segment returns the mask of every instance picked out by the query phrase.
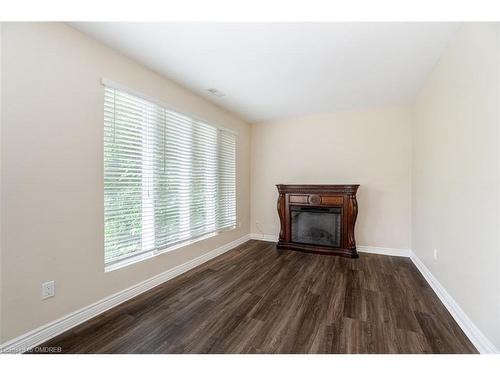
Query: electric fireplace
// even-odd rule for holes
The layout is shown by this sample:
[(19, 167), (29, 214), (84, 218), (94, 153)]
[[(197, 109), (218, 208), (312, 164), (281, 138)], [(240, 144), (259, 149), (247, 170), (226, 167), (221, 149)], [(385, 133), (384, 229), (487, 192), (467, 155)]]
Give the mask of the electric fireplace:
[(354, 235), (354, 228), (358, 209), (356, 195), (359, 185), (277, 185), (279, 194), (278, 203), (278, 212), (281, 224), (281, 228), (277, 248), (313, 252), (332, 255), (339, 255), (354, 258), (358, 257)]

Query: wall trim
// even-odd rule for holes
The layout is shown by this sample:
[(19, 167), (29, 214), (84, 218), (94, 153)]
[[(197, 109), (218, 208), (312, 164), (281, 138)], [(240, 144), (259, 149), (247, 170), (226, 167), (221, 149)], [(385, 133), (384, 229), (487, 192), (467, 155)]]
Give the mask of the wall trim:
[(254, 240), (258, 240), (270, 242), (278, 242), (278, 236), (276, 235), (263, 234), (251, 233), (250, 236), (250, 238)]
[(481, 354), (498, 354), (500, 352), (494, 345), (480, 330), (472, 321), (460, 307), (450, 294), (446, 290), (414, 252), (410, 250), (410, 258), (436, 294), (465, 334), (476, 348)]
[(412, 250), (408, 249), (390, 248), (389, 248), (370, 246), (357, 245), (357, 251), (359, 252), (376, 254), (392, 256), (409, 257)]
[[(410, 257), (410, 250), (408, 249), (387, 248), (371, 246), (357, 246), (357, 250), (360, 252), (377, 254), (395, 256), (399, 256)], [(250, 236), (251, 239), (272, 242), (278, 242), (278, 235), (263, 234), (251, 233)]]
[(200, 256), (168, 270), (92, 304), (17, 337), (6, 342), (0, 345), (0, 353), (21, 353), (34, 347), (90, 319), (122, 303), (196, 267), (242, 244), (250, 239), (250, 234), (244, 236), (208, 252)]

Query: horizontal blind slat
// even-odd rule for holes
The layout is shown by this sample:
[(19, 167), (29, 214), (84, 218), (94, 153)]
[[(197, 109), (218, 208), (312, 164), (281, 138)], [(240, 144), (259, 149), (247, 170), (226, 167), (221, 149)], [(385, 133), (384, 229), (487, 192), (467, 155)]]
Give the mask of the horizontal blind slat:
[(235, 134), (191, 118), (125, 92), (105, 86), (104, 101), (104, 164), (105, 262), (109, 265), (128, 258), (170, 246), (220, 230), (236, 226), (236, 138)]

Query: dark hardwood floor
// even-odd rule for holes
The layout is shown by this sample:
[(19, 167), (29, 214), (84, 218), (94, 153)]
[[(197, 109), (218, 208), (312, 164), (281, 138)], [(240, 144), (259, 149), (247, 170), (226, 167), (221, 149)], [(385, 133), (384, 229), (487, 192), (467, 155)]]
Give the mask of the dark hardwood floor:
[(277, 250), (272, 242), (250, 241), (97, 317), (45, 343), (40, 346), (61, 346), (63, 353), (476, 353), (475, 349), (409, 259), (361, 253), (358, 260), (314, 254)]

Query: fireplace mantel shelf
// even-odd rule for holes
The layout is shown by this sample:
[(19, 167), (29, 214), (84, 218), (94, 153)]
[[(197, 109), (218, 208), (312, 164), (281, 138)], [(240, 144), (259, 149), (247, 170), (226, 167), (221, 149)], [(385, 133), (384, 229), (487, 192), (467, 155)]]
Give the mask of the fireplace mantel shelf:
[[(279, 185), (277, 187), (279, 194), (277, 206), (281, 224), (278, 248), (318, 253), (332, 255), (339, 255), (352, 258), (358, 258), (354, 234), (354, 230), (358, 209), (356, 195), (359, 185)], [(319, 229), (311, 227), (310, 234), (309, 242), (304, 241), (300, 242), (293, 238), (292, 232), (298, 230), (292, 220), (292, 211), (297, 212), (298, 207), (305, 212), (307, 207), (316, 210), (320, 214), (321, 209), (339, 208), (340, 222), (336, 219), (332, 222), (331, 229), (332, 233), (326, 233), (330, 235), (340, 234), (340, 240), (331, 241), (331, 245), (325, 245), (325, 239), (315, 239), (316, 234), (313, 229)], [(320, 228), (321, 232), (325, 232), (324, 228)], [(303, 222), (300, 227), (303, 231)]]

